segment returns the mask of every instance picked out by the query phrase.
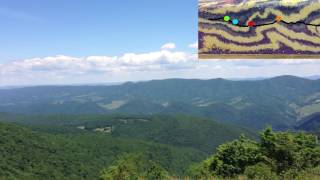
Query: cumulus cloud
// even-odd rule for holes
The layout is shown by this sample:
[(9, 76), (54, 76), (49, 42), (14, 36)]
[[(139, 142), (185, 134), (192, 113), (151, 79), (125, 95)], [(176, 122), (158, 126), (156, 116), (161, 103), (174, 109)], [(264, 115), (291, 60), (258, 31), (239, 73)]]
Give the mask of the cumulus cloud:
[(164, 44), (161, 48), (161, 50), (172, 50), (176, 48), (176, 47), (175, 43), (166, 43), (168, 44)]
[(191, 48), (198, 49), (198, 42), (193, 42), (195, 43), (189, 44), (190, 49)]
[(196, 56), (186, 52), (182, 52), (165, 50), (173, 46), (167, 44), (165, 49), (162, 47), (160, 51), (149, 52), (137, 54), (138, 53), (127, 53), (120, 56), (99, 56), (79, 57), (75, 57), (60, 55), (49, 57), (27, 59), (6, 64), (0, 66), (0, 74), (5, 75), (38, 72), (42, 72), (46, 73), (51, 72), (57, 72), (65, 74), (74, 74), (97, 73), (129, 72), (146, 71), (157, 71), (180, 69), (187, 68), (186, 64), (192, 63), (196, 60)]
[(224, 60), (220, 59), (212, 60), (198, 60), (197, 55), (189, 52), (177, 51), (173, 50), (174, 44), (170, 43), (163, 46), (157, 51), (142, 53), (127, 53), (117, 56), (99, 56), (77, 57), (62, 55), (47, 57), (40, 57), (22, 60), (0, 65), (0, 86), (7, 85), (40, 84), (62, 84), (85, 83), (94, 83), (122, 81), (132, 81), (171, 78), (197, 78), (206, 79), (222, 77), (227, 78), (268, 77), (287, 74), (301, 76), (306, 76), (319, 75), (320, 64), (320, 60), (273, 60), (269, 59), (263, 60)]

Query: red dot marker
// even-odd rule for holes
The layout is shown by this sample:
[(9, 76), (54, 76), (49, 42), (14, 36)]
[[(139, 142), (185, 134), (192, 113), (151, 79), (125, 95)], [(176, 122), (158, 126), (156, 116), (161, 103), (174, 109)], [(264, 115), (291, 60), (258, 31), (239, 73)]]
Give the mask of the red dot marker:
[(249, 21), (248, 24), (249, 27), (251, 27), (255, 26), (255, 22), (251, 21)]

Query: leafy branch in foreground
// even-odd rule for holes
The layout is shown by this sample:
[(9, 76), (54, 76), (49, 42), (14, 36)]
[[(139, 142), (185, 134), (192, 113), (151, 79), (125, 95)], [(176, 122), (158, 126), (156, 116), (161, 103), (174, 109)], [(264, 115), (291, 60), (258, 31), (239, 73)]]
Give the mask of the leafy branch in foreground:
[[(210, 177), (233, 178), (244, 174), (251, 179), (265, 179), (290, 178), (288, 179), (298, 178), (301, 174), (312, 171), (316, 171), (316, 167), (320, 165), (320, 148), (316, 136), (301, 132), (297, 133), (287, 132), (273, 132), (271, 128), (266, 128), (260, 135), (260, 141), (256, 142), (242, 136), (240, 139), (224, 144), (218, 147), (217, 152), (212, 156), (200, 164), (193, 166), (190, 170), (191, 176), (198, 179), (205, 179)], [(316, 172), (315, 176), (320, 177)]]

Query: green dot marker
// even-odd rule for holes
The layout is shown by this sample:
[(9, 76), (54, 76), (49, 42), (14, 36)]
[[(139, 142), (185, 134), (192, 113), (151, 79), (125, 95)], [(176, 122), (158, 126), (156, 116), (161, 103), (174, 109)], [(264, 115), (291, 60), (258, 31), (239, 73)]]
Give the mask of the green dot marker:
[(224, 16), (224, 21), (229, 21), (230, 20), (230, 16)]

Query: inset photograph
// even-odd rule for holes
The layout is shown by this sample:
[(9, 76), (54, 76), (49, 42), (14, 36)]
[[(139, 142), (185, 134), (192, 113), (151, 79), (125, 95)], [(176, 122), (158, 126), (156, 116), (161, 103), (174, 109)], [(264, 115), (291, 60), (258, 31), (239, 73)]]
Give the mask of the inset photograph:
[(291, 58), (314, 59), (320, 58), (320, 0), (199, 0), (199, 30), (198, 34), (199, 42), (199, 59), (287, 59)]

